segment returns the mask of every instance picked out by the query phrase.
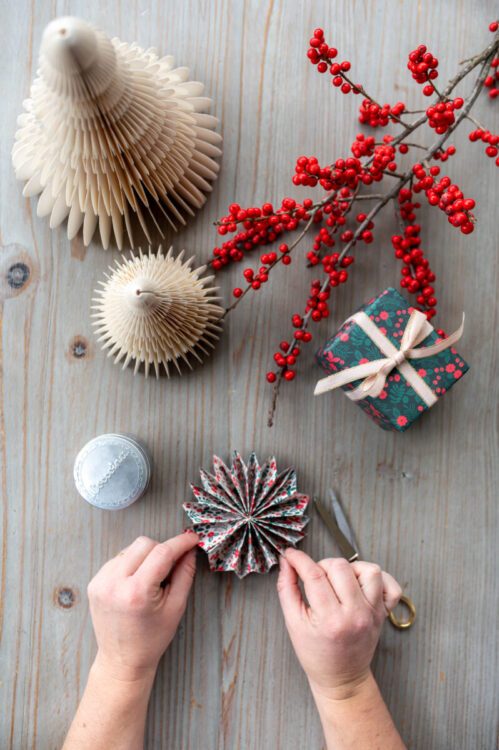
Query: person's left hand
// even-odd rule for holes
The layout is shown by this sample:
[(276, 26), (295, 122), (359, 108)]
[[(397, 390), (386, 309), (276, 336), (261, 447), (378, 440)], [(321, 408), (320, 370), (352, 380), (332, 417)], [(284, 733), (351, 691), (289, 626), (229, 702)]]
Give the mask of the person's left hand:
[[(161, 656), (172, 640), (184, 611), (195, 573), (197, 535), (192, 532), (179, 535), (161, 543), (146, 537), (140, 537), (102, 567), (88, 585), (88, 594), (91, 614), (98, 646), (97, 662), (104, 666), (107, 672), (120, 680), (131, 681), (154, 674)], [(163, 588), (160, 584), (169, 576), (168, 582)]]

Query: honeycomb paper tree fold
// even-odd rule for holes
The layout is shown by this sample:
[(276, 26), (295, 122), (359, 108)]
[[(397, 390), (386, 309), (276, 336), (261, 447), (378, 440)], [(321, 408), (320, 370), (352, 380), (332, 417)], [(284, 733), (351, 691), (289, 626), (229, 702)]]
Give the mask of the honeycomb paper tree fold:
[(160, 248), (157, 253), (139, 254), (122, 263), (116, 262), (117, 266), (97, 290), (93, 306), (96, 332), (104, 348), (109, 348), (108, 356), (115, 356), (116, 363), (124, 359), (123, 368), (135, 359), (135, 374), (143, 362), (146, 377), (152, 364), (158, 377), (161, 363), (169, 375), (169, 364), (173, 363), (180, 372), (178, 359), (184, 360), (190, 368), (189, 353), (201, 362), (200, 353), (207, 354), (219, 335), (222, 309), (217, 303), (216, 288), (210, 286), (214, 276), (202, 277), (205, 267), (191, 268), (193, 258), (183, 263), (183, 251), (176, 259), (172, 255), (171, 247), (165, 257)]
[(27, 181), (22, 194), (29, 197), (40, 194), (37, 209), (38, 216), (50, 215), (50, 227), (54, 228), (67, 218), (68, 237), (72, 239), (83, 225), (83, 244), (88, 245), (98, 224), (103, 246), (107, 249), (113, 232), (119, 249), (123, 246), (124, 226), (133, 247), (131, 214), (135, 213), (146, 236), (150, 240), (146, 219), (157, 222), (150, 209), (157, 204), (172, 227), (185, 222), (184, 216), (201, 207), (219, 168), (214, 159), (220, 155), (221, 136), (214, 131), (218, 121), (206, 112), (213, 102), (203, 96), (204, 84), (188, 80), (188, 68), (173, 68), (173, 57), (158, 58), (154, 50), (108, 38), (103, 32), (78, 18), (67, 17), (52, 21), (43, 32), (38, 71), (31, 88), (31, 98), (24, 102), (25, 112), (19, 116), (12, 161), (18, 178)]

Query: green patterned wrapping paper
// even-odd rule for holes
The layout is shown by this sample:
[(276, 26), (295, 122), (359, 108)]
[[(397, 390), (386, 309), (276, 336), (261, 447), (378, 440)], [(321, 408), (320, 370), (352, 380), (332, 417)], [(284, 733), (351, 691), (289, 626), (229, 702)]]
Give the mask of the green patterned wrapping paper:
[[(404, 432), (428, 407), (396, 367), (387, 378), (385, 387), (377, 398), (368, 397), (356, 402), (379, 426), (386, 430)], [(351, 321), (343, 325), (339, 330), (316, 354), (317, 362), (330, 374), (386, 356), (357, 324)], [(398, 348), (406, 325), (414, 308), (393, 288), (390, 288), (358, 309), (365, 312), (387, 338)], [(470, 368), (452, 346), (431, 357), (408, 360), (438, 398), (453, 386)], [(417, 347), (423, 348), (441, 340), (433, 330)], [(357, 380), (342, 386), (343, 390), (352, 390), (363, 381)]]

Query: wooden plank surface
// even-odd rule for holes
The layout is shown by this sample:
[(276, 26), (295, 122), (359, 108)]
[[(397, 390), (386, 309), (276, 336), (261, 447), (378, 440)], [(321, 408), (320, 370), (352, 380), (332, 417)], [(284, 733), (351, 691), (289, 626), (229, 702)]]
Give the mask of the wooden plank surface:
[[(225, 139), (221, 175), (210, 200), (188, 228), (167, 240), (206, 261), (217, 239), (212, 223), (234, 199), (245, 206), (300, 193), (290, 183), (296, 157), (302, 153), (324, 160), (345, 156), (356, 131), (357, 98), (342, 96), (316, 74), (305, 58), (309, 33), (320, 24), (360, 79), (381, 101), (402, 99), (412, 106), (421, 102), (406, 68), (407, 53), (422, 41), (439, 57), (442, 82), (455, 73), (457, 61), (482, 49), (489, 41), (488, 25), (498, 8), (492, 0), (354, 2), (225, 0), (63, 2), (8, 0), (2, 4), (1, 118), (0, 229), (2, 504), (0, 743), (2, 748), (59, 748), (83, 689), (94, 647), (84, 588), (103, 562), (140, 533), (163, 539), (183, 528), (181, 505), (200, 466), (208, 466), (213, 452), (227, 458), (231, 449), (276, 455), (280, 466), (295, 463), (302, 490), (322, 495), (330, 484), (340, 491), (367, 559), (376, 560), (400, 580), (418, 607), (418, 624), (408, 633), (385, 627), (375, 661), (375, 674), (409, 748), (493, 748), (495, 733), (495, 624), (496, 576), (497, 398), (497, 170), (479, 145), (467, 144), (466, 131), (453, 140), (459, 148), (447, 171), (477, 202), (478, 228), (469, 238), (452, 229), (438, 211), (425, 208), (421, 216), (423, 242), (437, 275), (438, 323), (450, 331), (466, 309), (466, 332), (459, 348), (472, 367), (465, 379), (405, 435), (384, 433), (340, 393), (314, 400), (311, 394), (320, 372), (309, 351), (301, 360), (297, 380), (283, 388), (275, 428), (265, 426), (270, 393), (264, 378), (279, 340), (289, 334), (289, 315), (300, 310), (310, 280), (296, 261), (230, 316), (214, 356), (187, 376), (145, 380), (113, 365), (97, 347), (88, 318), (91, 292), (117, 251), (104, 252), (96, 241), (85, 251), (80, 238), (68, 243), (64, 228), (53, 232), (36, 214), (36, 202), (23, 199), (9, 157), (16, 121), (36, 68), (42, 29), (56, 14), (82, 15), (118, 37), (169, 53), (205, 82)], [(146, 747), (178, 750), (323, 748), (322, 733), (310, 694), (285, 633), (275, 591), (276, 574), (239, 581), (232, 576), (210, 574), (203, 556), (186, 617), (160, 668), (150, 706)], [(112, 431), (132, 432), (150, 445), (155, 465), (151, 489), (143, 500), (125, 511), (110, 513), (91, 508), (78, 497), (72, 479), (73, 460), (80, 447), (95, 434)], [(395, 228), (388, 208), (376, 229), (376, 242), (358, 251), (350, 282), (335, 295), (331, 317), (315, 330), (315, 343), (323, 342), (358, 305), (400, 278), (388, 238)], [(325, 529), (314, 517), (304, 549), (317, 559), (337, 553)], [(477, 118), (498, 133), (498, 107), (483, 94), (476, 108)], [(29, 267), (29, 281), (17, 291), (6, 283), (6, 270), (19, 261)], [(241, 265), (219, 277), (226, 300), (241, 277)]]

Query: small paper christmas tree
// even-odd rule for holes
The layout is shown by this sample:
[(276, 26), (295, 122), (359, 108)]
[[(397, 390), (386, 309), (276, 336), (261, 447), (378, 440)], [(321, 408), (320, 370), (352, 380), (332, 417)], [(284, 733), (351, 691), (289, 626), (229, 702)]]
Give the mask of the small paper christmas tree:
[(152, 364), (158, 377), (161, 364), (169, 375), (169, 364), (173, 363), (180, 372), (178, 360), (182, 358), (190, 368), (189, 353), (201, 362), (200, 352), (206, 354), (212, 348), (221, 328), (219, 323), (223, 310), (217, 303), (216, 288), (209, 286), (214, 276), (202, 277), (205, 266), (195, 269), (191, 268), (193, 258), (183, 263), (183, 252), (174, 259), (171, 247), (165, 257), (160, 247), (156, 253), (133, 255), (123, 264), (118, 263), (96, 294), (93, 305), (96, 330), (103, 347), (110, 350), (108, 356), (115, 356), (116, 363), (124, 358), (123, 368), (135, 359), (135, 374), (144, 362), (146, 378)]
[(219, 168), (214, 159), (220, 155), (220, 135), (213, 131), (219, 121), (205, 112), (211, 107), (211, 100), (202, 96), (204, 84), (188, 81), (188, 68), (174, 68), (172, 56), (159, 58), (153, 49), (144, 50), (137, 45), (110, 39), (102, 32), (79, 18), (67, 17), (52, 21), (45, 29), (42, 40), (38, 72), (31, 89), (31, 98), (24, 102), (25, 113), (19, 116), (13, 158), (17, 178), (27, 181), (22, 195), (29, 196), (40, 194), (37, 209), (38, 216), (49, 215), (52, 229), (68, 218), (68, 237), (72, 239), (83, 225), (83, 244), (88, 245), (98, 224), (103, 247), (107, 248), (113, 232), (119, 249), (123, 246), (124, 224), (132, 247), (131, 213), (135, 213), (146, 236), (150, 240), (146, 218), (156, 221), (150, 208), (156, 203), (172, 227), (185, 222), (184, 216), (201, 207)]

